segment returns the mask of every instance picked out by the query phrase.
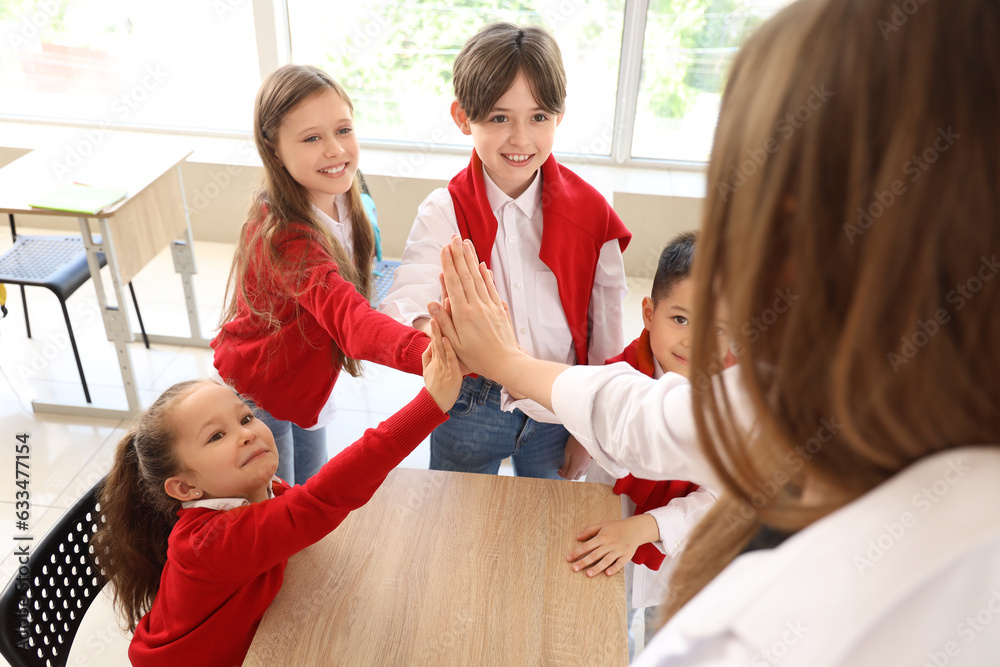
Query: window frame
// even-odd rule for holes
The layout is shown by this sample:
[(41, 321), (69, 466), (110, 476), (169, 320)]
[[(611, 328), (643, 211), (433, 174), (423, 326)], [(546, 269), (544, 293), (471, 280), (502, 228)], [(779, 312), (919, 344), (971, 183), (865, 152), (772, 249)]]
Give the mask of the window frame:
[[(633, 135), (641, 80), (644, 39), (649, 0), (625, 0), (624, 18), (610, 156), (573, 153), (560, 153), (573, 162), (606, 166), (703, 172), (707, 171), (707, 162), (632, 157)], [(279, 66), (293, 62), (288, 0), (251, 0), (259, 69), (262, 78)], [(420, 142), (360, 138), (361, 147), (449, 155), (467, 155), (467, 148)], [(142, 124), (121, 126), (126, 130), (191, 136), (246, 139), (252, 137), (252, 132), (231, 131)], [(16, 114), (2, 114), (0, 120), (38, 124), (58, 124), (73, 127), (100, 127), (107, 124), (102, 122), (68, 118), (33, 117)], [(243, 0), (214, 0), (218, 2), (233, 4)]]

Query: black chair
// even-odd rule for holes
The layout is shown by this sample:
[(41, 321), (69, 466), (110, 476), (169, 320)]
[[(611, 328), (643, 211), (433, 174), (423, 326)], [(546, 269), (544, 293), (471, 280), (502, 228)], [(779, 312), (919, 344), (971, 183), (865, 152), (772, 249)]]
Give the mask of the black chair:
[(49, 532), (36, 543), (15, 541), (15, 545), (25, 545), (30, 553), (27, 564), (20, 567), (0, 595), (0, 653), (14, 667), (65, 667), (71, 646), (85, 614), (105, 584), (91, 556), (89, 542), (97, 527), (100, 509), (97, 504), (96, 493), (103, 478), (74, 504)]
[[(38, 286), (47, 288), (57, 296), (61, 306), (87, 403), (92, 403), (66, 304), (67, 299), (90, 278), (85, 248), (81, 236), (26, 236), (17, 234), (13, 215), (9, 215), (13, 246), (0, 256), (0, 283), (16, 284), (20, 286), (28, 339), (32, 337), (24, 286)], [(128, 286), (134, 303), (143, 339), (148, 350), (149, 344), (131, 281)], [(101, 252), (98, 257), (100, 267), (107, 265), (105, 255)]]

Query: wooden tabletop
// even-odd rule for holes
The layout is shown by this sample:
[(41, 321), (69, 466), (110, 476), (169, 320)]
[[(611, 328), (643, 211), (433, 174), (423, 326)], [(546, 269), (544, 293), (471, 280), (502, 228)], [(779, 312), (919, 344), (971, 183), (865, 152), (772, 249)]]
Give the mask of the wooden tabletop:
[(79, 140), (37, 149), (0, 168), (0, 212), (80, 218), (80, 213), (34, 208), (28, 204), (57, 187), (77, 182), (92, 186), (127, 190), (127, 198), (101, 211), (100, 217), (110, 217), (127, 204), (133, 197), (191, 154), (191, 149), (175, 137), (161, 137), (140, 133), (114, 132), (81, 128)]
[(439, 667), (454, 665), (627, 665), (624, 575), (588, 577), (572, 571), (565, 559), (576, 543), (574, 536), (589, 524), (621, 518), (620, 499), (605, 485), (400, 468), (393, 471), (371, 501), (320, 542), (290, 558), (282, 589), (263, 618), (243, 665), (269, 667), (276, 665), (431, 665)]

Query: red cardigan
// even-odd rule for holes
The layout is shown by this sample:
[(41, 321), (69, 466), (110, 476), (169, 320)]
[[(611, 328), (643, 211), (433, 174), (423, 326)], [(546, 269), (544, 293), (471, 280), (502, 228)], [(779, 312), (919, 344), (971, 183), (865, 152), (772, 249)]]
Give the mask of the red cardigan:
[[(667, 505), (672, 499), (682, 497), (698, 489), (698, 485), (685, 481), (674, 480), (666, 481), (654, 481), (637, 478), (630, 474), (618, 480), (613, 489), (616, 494), (625, 494), (635, 502), (636, 508), (634, 515), (640, 515), (653, 509)], [(634, 368), (650, 377), (654, 375), (655, 366), (649, 338), (649, 332), (645, 328), (640, 336), (624, 349), (622, 354), (607, 360), (607, 364), (624, 361)], [(664, 554), (650, 543), (645, 543), (637, 549), (632, 559), (637, 564), (645, 565), (653, 570), (658, 570), (664, 559)]]
[(323, 538), (343, 521), (349, 512), (365, 504), (392, 470), (446, 418), (425, 388), (405, 407), (335, 457), (304, 485), (273, 484), (275, 498), (226, 511), (203, 508), (181, 509), (169, 539), (167, 559), (151, 610), (141, 619), (128, 650), (132, 665), (174, 667), (178, 665), (216, 667), (242, 665), (261, 618), (281, 587), (288, 557)]
[[(239, 299), (239, 314), (223, 326), (211, 345), (215, 349), (214, 364), (221, 377), (276, 418), (307, 428), (313, 426), (330, 395), (341, 369), (334, 359), (334, 345), (351, 358), (370, 361), (414, 374), (422, 374), (421, 356), (430, 340), (426, 335), (374, 310), (353, 284), (341, 277), (336, 264), (321, 248), (313, 232), (304, 226), (298, 226), (275, 241), (280, 254), (296, 267), (304, 257), (306, 270), (296, 275), (278, 275), (272, 271), (262, 278), (252, 269), (246, 277), (247, 287), (258, 309), (271, 312), (280, 324), (278, 330), (272, 334), (260, 319), (251, 315), (245, 301)], [(255, 260), (259, 260), (265, 248), (260, 244), (249, 250)]]
[[(587, 365), (590, 334), (588, 323), (590, 300), (601, 250), (605, 243), (617, 238), (622, 252), (627, 247), (632, 235), (602, 195), (573, 172), (556, 162), (552, 154), (541, 167), (543, 226), (539, 258), (555, 274), (561, 303), (568, 322), (578, 363)], [(454, 177), (448, 186), (453, 202), (461, 238), (471, 239), (479, 257), (489, 268), (498, 224), (487, 197), (481, 159), (474, 149), (469, 167)]]

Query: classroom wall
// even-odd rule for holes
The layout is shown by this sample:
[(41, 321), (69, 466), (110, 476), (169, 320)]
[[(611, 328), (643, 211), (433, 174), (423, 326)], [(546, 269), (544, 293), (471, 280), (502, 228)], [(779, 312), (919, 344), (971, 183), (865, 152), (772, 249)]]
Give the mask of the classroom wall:
[[(261, 168), (254, 166), (189, 161), (182, 164), (182, 174), (194, 239), (230, 243), (237, 238), (253, 191), (261, 182)], [(624, 256), (627, 275), (651, 279), (660, 252), (668, 240), (678, 232), (699, 228), (703, 202), (702, 197), (635, 193), (619, 191), (612, 186), (610, 198), (615, 209), (633, 234), (633, 239)], [(446, 186), (447, 180), (386, 175), (366, 171), (366, 179), (377, 206), (385, 257), (398, 258), (401, 254), (418, 205), (434, 188)], [(75, 219), (52, 216), (32, 216), (29, 226), (77, 232), (78, 228)], [(19, 148), (0, 147), (0, 167), (28, 152)]]

